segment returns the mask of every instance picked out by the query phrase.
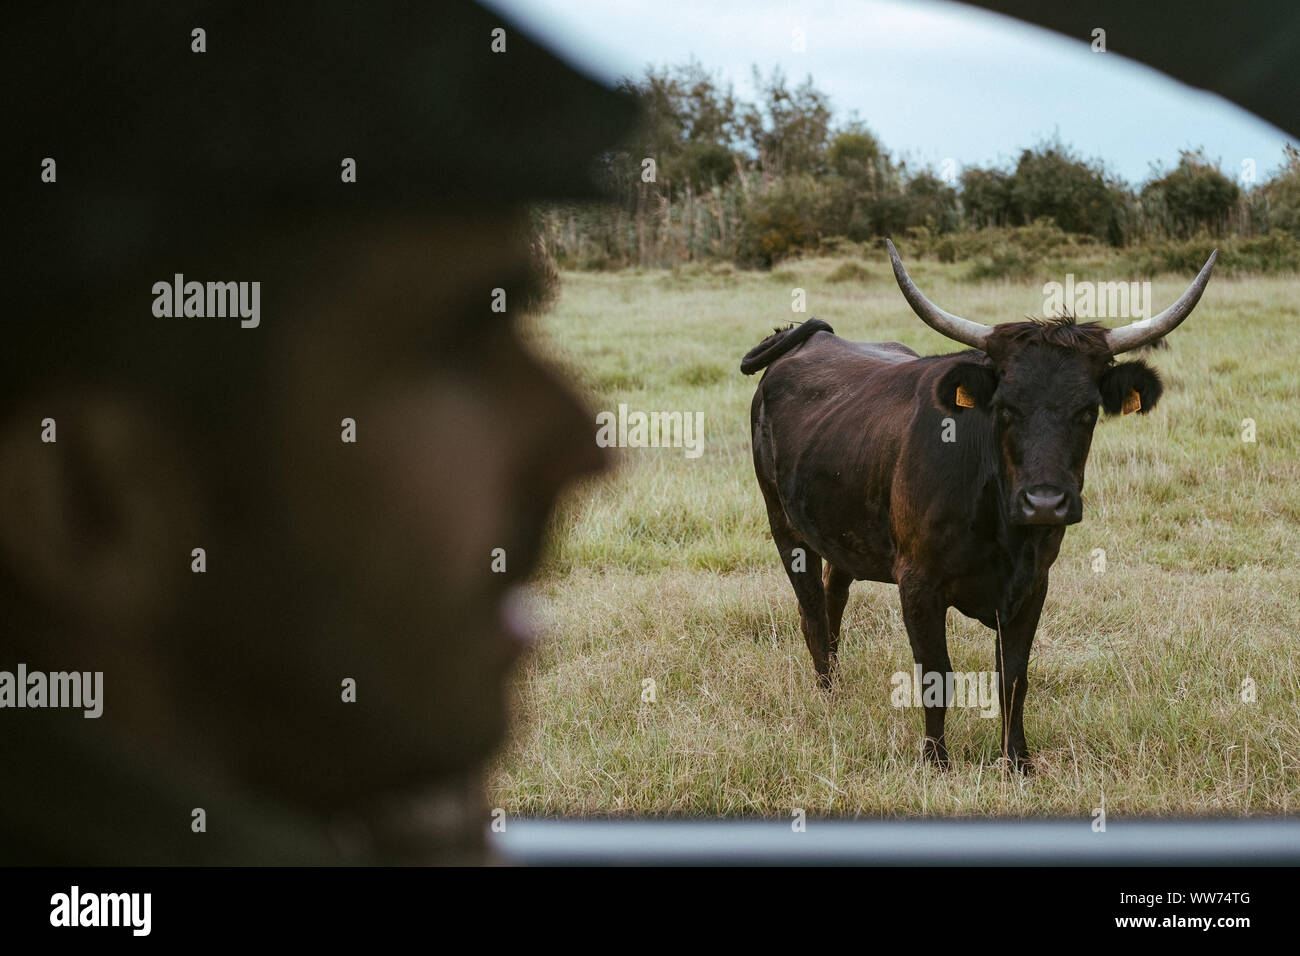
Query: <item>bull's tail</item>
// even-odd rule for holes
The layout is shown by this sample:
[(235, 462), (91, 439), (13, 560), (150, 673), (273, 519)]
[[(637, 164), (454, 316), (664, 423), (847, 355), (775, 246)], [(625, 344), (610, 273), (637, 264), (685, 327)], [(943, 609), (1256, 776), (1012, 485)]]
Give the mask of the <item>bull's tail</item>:
[(741, 361), (740, 370), (748, 376), (764, 368), (796, 348), (818, 331), (834, 332), (832, 327), (824, 321), (816, 318), (811, 318), (796, 327), (792, 324), (784, 329), (776, 330), (747, 353)]

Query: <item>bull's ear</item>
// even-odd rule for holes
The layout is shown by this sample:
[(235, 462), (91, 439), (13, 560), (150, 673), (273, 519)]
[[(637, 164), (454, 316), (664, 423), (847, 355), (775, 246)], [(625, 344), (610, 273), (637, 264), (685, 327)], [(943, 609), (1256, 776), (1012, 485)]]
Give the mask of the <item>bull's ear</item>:
[(984, 362), (967, 360), (958, 362), (951, 366), (938, 381), (935, 391), (936, 402), (947, 412), (954, 413), (963, 408), (981, 407), (987, 409), (997, 385), (997, 376), (991, 365)]
[(1163, 392), (1163, 385), (1157, 372), (1142, 361), (1129, 361), (1112, 366), (1104, 372), (1099, 382), (1103, 408), (1108, 414), (1129, 413), (1133, 411), (1145, 414), (1155, 407)]

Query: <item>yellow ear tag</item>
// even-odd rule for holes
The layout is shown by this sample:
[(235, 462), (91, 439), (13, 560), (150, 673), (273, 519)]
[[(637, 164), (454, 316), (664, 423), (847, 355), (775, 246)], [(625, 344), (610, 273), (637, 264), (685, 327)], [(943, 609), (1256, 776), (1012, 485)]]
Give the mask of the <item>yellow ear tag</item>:
[(976, 403), (973, 398), (967, 390), (962, 385), (957, 385), (955, 400), (957, 406), (968, 408), (974, 408)]
[(1140, 410), (1142, 406), (1139, 393), (1133, 388), (1125, 400), (1122, 407), (1122, 414), (1126, 415)]

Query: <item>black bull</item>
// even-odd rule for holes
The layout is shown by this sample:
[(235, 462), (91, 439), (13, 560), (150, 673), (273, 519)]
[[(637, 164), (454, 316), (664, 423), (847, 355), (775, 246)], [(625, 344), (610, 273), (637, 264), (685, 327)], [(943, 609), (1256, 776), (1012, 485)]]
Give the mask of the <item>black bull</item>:
[[(1115, 364), (1113, 355), (1156, 342), (1190, 313), (1210, 276), (1214, 255), (1182, 298), (1158, 317), (1114, 330), (1064, 319), (985, 326), (943, 312), (919, 294), (889, 243), (899, 285), (918, 316), (944, 334), (977, 349), (926, 358), (898, 343), (856, 343), (837, 338), (827, 323), (814, 319), (768, 337), (745, 356), (741, 368), (747, 375), (766, 367), (750, 409), (755, 470), (766, 504), (773, 537), (799, 602), (802, 629), (821, 686), (830, 687), (849, 586), (855, 579), (896, 583), (913, 656), (924, 674), (951, 675), (944, 620), (949, 606), (993, 629), (1003, 756), (1021, 770), (1029, 764), (1022, 718), (1031, 646), (1066, 525), (1081, 521), (1085, 465), (1098, 412), (1150, 412), (1161, 396), (1160, 377), (1142, 361)], [(948, 763), (943, 728), (947, 700), (925, 699), (925, 757), (941, 765)]]

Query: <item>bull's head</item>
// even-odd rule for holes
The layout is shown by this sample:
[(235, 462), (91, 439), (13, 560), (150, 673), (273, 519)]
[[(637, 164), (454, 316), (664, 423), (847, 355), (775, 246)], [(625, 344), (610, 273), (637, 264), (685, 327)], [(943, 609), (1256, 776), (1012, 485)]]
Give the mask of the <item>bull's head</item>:
[(952, 415), (967, 409), (992, 416), (1008, 492), (1007, 519), (1016, 525), (1068, 525), (1082, 520), (1081, 495), (1085, 465), (1100, 405), (1108, 414), (1151, 411), (1163, 389), (1157, 372), (1141, 361), (1115, 363), (1114, 356), (1158, 341), (1181, 323), (1194, 309), (1208, 283), (1218, 252), (1213, 252), (1192, 284), (1176, 302), (1161, 314), (1112, 330), (1095, 323), (1075, 324), (1071, 319), (1007, 323), (991, 327), (943, 311), (924, 297), (909, 277), (891, 241), (887, 243), (897, 281), (912, 310), (932, 328), (951, 339), (981, 351), (953, 366), (938, 382), (935, 398)]

